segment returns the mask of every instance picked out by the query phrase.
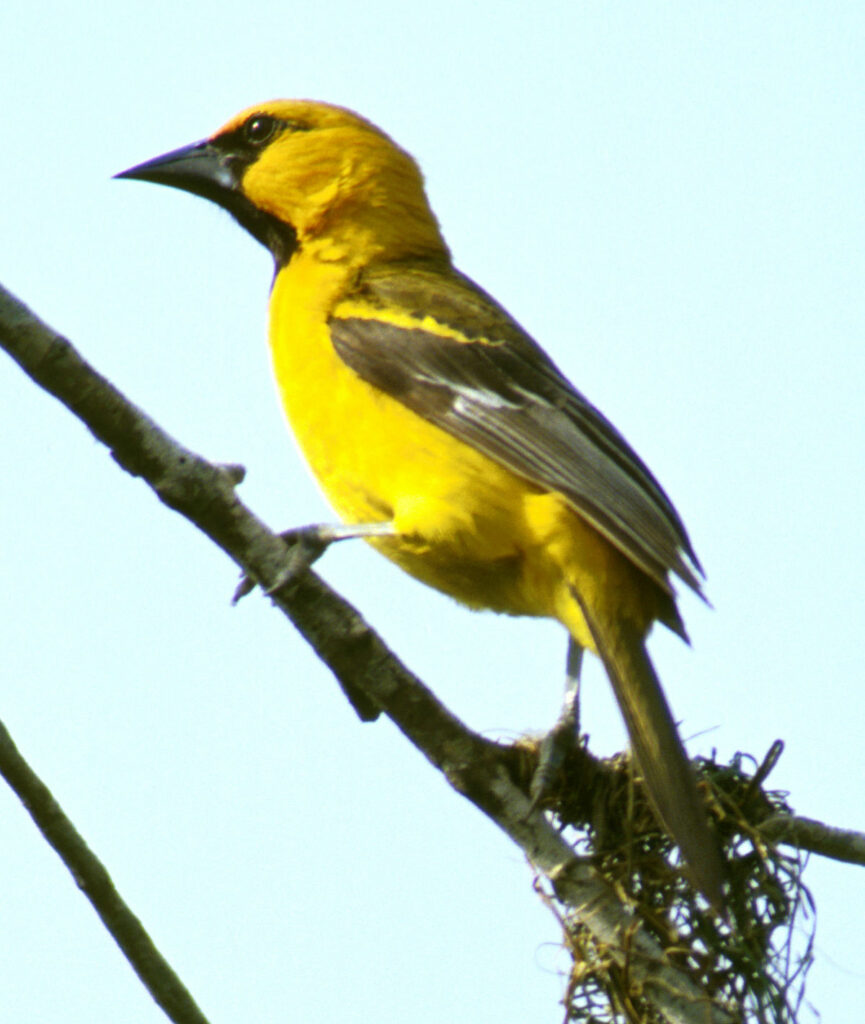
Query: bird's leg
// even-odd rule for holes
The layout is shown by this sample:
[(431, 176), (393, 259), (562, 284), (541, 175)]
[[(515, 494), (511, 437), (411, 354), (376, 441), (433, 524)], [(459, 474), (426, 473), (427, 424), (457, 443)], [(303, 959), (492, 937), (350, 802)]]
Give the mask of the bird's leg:
[[(390, 521), (350, 524), (313, 524), (284, 531), (279, 534), (289, 549), (285, 562), (275, 581), (265, 592), (269, 596), (310, 568), (332, 543), (349, 539), (383, 537), (392, 537), (396, 535), (395, 525)], [(235, 604), (255, 588), (257, 582), (245, 574), (236, 590), (232, 600)]]
[(280, 536), (290, 549), (288, 558), (276, 581), (264, 592), (269, 596), (290, 581), (310, 568), (324, 553), (331, 544), (343, 540), (395, 536), (395, 528), (393, 522), (370, 522), (354, 524), (313, 524), (280, 532)]
[(579, 700), (580, 678), (584, 649), (570, 636), (567, 653), (565, 694), (558, 719), (542, 740), (539, 752), (538, 763), (530, 785), (531, 811), (535, 810), (541, 801), (547, 794), (567, 754), (574, 749), (579, 737)]

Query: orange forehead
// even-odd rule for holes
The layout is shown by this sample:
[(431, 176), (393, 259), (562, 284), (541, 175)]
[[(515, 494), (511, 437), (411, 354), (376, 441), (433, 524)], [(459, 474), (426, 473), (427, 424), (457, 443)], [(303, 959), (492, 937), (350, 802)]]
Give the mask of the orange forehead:
[(369, 121), (349, 109), (318, 101), (282, 99), (269, 101), (249, 107), (234, 116), (212, 136), (214, 137), (236, 130), (249, 118), (256, 114), (266, 114), (281, 120), (299, 122), (310, 128), (347, 127), (355, 127), (370, 130), (381, 135), (385, 134)]

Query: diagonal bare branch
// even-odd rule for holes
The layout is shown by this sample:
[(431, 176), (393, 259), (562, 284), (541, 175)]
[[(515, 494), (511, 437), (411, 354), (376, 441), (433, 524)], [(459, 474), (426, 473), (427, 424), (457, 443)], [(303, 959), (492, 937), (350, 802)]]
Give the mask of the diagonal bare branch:
[[(463, 795), (492, 819), (524, 852), (537, 871), (547, 878), (557, 898), (605, 945), (620, 952), (628, 973), (651, 999), (662, 1017), (674, 1024), (722, 1024), (736, 1019), (701, 992), (687, 976), (671, 965), (654, 939), (643, 931), (590, 865), (578, 858), (541, 812), (531, 811), (528, 798), (510, 777), (500, 748), (469, 730), (402, 664), (352, 606), (333, 591), (312, 571), (282, 587), (272, 598), (330, 668), (363, 718), (373, 718), (381, 709)], [(81, 358), (69, 342), (35, 317), (24, 305), (0, 287), (0, 343), (38, 384), (59, 399), (105, 444), (123, 469), (144, 479), (164, 503), (184, 515), (222, 548), (244, 571), (267, 588), (282, 580), (288, 548), (238, 498), (234, 487), (243, 474), (236, 467), (215, 466), (176, 442)]]
[(61, 858), (155, 1001), (174, 1024), (209, 1024), (185, 987), (156, 947), (138, 919), (118, 893), (105, 867), (89, 848), (44, 784), (20, 754), (4, 725), (0, 722), (0, 773), (23, 803), (45, 838)]

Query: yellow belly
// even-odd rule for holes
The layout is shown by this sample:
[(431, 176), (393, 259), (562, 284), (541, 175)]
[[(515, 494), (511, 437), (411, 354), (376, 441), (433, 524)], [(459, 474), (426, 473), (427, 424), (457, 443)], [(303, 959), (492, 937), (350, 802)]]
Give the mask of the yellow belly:
[(341, 361), (331, 344), (324, 311), (300, 303), (293, 301), (296, 285), (284, 271), (275, 283), (271, 309), (271, 351), (280, 394), (294, 435), (318, 482), (339, 516), (346, 522), (394, 522), (398, 537), (370, 541), (378, 550), (416, 578), (470, 606), (514, 614), (557, 617), (586, 648), (594, 646), (569, 589), (573, 585), (593, 607), (607, 595), (633, 592), (631, 565), (575, 513), (560, 494), (547, 493), (423, 419), (392, 398), (367, 384)]

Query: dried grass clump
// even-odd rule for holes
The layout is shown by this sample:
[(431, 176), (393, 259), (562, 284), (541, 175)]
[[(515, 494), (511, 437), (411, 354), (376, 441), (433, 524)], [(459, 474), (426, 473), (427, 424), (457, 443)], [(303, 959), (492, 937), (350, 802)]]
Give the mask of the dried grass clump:
[[(677, 860), (674, 846), (658, 825), (629, 756), (619, 755), (608, 761), (597, 761), (584, 750), (575, 752), (563, 768), (558, 792), (550, 796), (549, 808), (581, 857), (588, 857), (634, 914), (634, 928), (643, 927), (655, 937), (672, 963), (689, 974), (696, 985), (734, 1017), (767, 1024), (793, 1024), (802, 1001), (813, 941), (813, 902), (801, 879), (804, 864), (801, 855), (784, 853), (761, 837), (758, 824), (777, 813), (791, 813), (783, 793), (763, 791), (762, 784), (783, 749), (776, 743), (760, 766), (747, 755), (736, 755), (728, 765), (705, 759), (695, 765), (726, 863), (728, 920), (719, 919), (692, 887)], [(617, 950), (603, 944), (572, 914), (559, 914), (573, 963), (568, 984), (566, 1019), (588, 1024), (651, 1024), (662, 1019), (631, 976), (627, 937)], [(805, 940), (794, 941), (794, 923), (809, 918)]]

